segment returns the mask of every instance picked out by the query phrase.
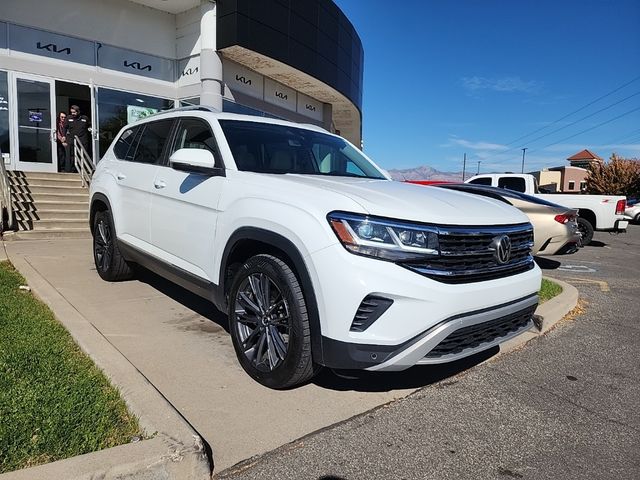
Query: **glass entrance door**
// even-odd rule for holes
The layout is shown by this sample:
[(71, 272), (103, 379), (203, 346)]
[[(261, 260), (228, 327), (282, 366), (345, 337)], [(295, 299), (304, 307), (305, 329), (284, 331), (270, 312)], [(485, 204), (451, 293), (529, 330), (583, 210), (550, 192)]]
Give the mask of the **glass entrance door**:
[(16, 75), (15, 80), (16, 102), (16, 117), (14, 124), (17, 129), (16, 141), (17, 145), (16, 170), (31, 171), (57, 172), (57, 154), (55, 128), (55, 101), (53, 80), (30, 76)]

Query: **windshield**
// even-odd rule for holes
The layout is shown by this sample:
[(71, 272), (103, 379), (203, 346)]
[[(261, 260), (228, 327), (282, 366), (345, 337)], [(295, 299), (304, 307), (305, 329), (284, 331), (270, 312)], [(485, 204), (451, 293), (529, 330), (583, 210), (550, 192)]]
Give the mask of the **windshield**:
[(219, 121), (239, 170), (265, 173), (340, 176), (381, 179), (387, 179), (366, 157), (342, 138), (291, 126), (232, 120), (221, 120)]

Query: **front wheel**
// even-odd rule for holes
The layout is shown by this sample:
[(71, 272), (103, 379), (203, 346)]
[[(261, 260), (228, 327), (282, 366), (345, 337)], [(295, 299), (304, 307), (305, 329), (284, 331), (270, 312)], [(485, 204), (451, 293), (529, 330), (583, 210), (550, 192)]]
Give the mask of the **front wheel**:
[(301, 287), (294, 273), (288, 265), (278, 258), (270, 255), (256, 255), (245, 262), (236, 272), (229, 296), (229, 326), (234, 348), (241, 366), (253, 379), (270, 388), (281, 389), (301, 384), (313, 377), (318, 371), (312, 360), (311, 347), (311, 335), (306, 304)]
[(101, 211), (96, 213), (93, 226), (93, 252), (96, 269), (102, 279), (112, 282), (126, 280), (132, 278), (134, 271), (120, 253), (116, 240), (115, 231), (110, 211)]
[(577, 220), (578, 225), (578, 229), (582, 236), (582, 245), (586, 246), (593, 240), (594, 229), (590, 222), (585, 219), (581, 217), (578, 217)]

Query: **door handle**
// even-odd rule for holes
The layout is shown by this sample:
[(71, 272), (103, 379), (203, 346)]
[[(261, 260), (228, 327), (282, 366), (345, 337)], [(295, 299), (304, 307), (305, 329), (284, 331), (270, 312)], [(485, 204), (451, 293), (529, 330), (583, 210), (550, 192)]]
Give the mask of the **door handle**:
[(126, 179), (126, 175), (125, 175), (122, 173), (118, 172), (117, 174), (116, 172), (116, 179), (118, 180), (122, 180)]
[(166, 187), (166, 185), (165, 181), (161, 180), (157, 180), (159, 181), (154, 182), (154, 187), (157, 189), (162, 189)]

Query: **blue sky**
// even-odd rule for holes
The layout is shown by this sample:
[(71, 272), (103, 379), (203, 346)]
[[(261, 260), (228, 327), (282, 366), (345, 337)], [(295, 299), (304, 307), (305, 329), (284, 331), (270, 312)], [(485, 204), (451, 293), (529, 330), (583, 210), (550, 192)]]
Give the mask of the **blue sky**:
[[(388, 169), (429, 165), (443, 171), (461, 171), (463, 152), (467, 153), (468, 170), (476, 170), (478, 160), (482, 171), (521, 171), (522, 147), (527, 147), (525, 170), (567, 164), (565, 158), (586, 147), (606, 159), (614, 151), (624, 156), (640, 157), (640, 0), (529, 0), (525, 1), (495, 0), (406, 0), (393, 2), (378, 0), (335, 0), (360, 34), (365, 53), (363, 132), (364, 149), (377, 163)], [(567, 115), (629, 82), (626, 86), (572, 115)]]

